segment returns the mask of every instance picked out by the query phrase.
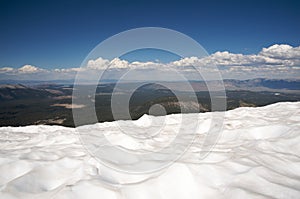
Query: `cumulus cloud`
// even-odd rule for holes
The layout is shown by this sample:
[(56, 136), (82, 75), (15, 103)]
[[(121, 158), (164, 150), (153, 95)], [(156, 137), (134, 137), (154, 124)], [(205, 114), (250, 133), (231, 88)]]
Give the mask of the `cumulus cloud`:
[(293, 48), (292, 46), (281, 44), (283, 45), (281, 45), (276, 44), (268, 48), (263, 48), (259, 55), (271, 58), (284, 60), (291, 59), (300, 59), (300, 47), (295, 47)]
[(182, 72), (189, 75), (196, 72), (194, 68), (202, 69), (200, 70), (214, 73), (218, 68), (224, 79), (225, 78), (241, 78), (243, 79), (259, 77), (278, 78), (300, 78), (300, 47), (294, 47), (284, 44), (276, 44), (267, 48), (263, 48), (258, 54), (252, 54), (248, 55), (231, 53), (227, 51), (215, 53), (203, 58), (193, 57), (188, 57), (169, 63), (147, 62), (130, 62), (116, 58), (110, 60), (102, 58), (101, 57), (94, 60), (89, 60), (84, 67), (79, 67), (60, 69), (46, 70), (30, 65), (25, 65), (20, 68), (16, 69), (9, 67), (0, 68), (0, 74), (15, 74), (15, 75), (44, 73), (48, 74), (49, 78), (74, 78), (77, 72), (82, 71), (89, 71), (87, 74), (97, 76), (97, 71), (110, 71), (111, 77), (115, 77), (121, 75), (120, 71), (130, 69), (134, 69), (144, 71), (150, 70), (167, 71), (171, 68)]
[(300, 47), (294, 47), (287, 45), (280, 45), (276, 44), (267, 48), (263, 48), (262, 51), (257, 54), (246, 55), (240, 54), (236, 54), (225, 51), (226, 52), (217, 52), (209, 56), (199, 59), (201, 58), (194, 57), (184, 58), (178, 61), (173, 62), (173, 66), (182, 67), (184, 71), (186, 67), (191, 66), (198, 67), (204, 69), (208, 69), (212, 66), (217, 66), (224, 78), (252, 78), (257, 77), (280, 78), (299, 78), (300, 76), (299, 72), (300, 66)]
[(132, 62), (129, 62), (125, 60), (121, 60), (120, 58), (115, 58), (111, 60), (104, 59), (100, 57), (101, 58), (99, 58), (95, 60), (89, 60), (87, 64), (84, 68), (88, 70), (88, 69), (99, 70), (119, 69), (126, 69), (131, 68), (142, 69), (159, 68), (157, 67), (162, 65), (160, 63), (152, 62), (140, 62), (136, 61)]
[(40, 68), (39, 68), (35, 66), (29, 65), (25, 65), (17, 70), (19, 71), (17, 72), (24, 73), (35, 73), (40, 72), (45, 70)]
[(300, 47), (294, 47), (287, 45), (280, 45), (276, 44), (268, 48), (263, 48), (261, 52), (256, 55), (254, 54), (250, 55), (236, 54), (225, 51), (226, 52), (217, 52), (207, 57), (200, 59), (196, 57), (185, 58), (181, 60), (174, 62), (175, 65), (180, 66), (185, 66), (189, 65), (200, 66), (204, 67), (205, 66), (215, 65), (219, 67), (226, 67), (243, 66), (247, 67), (268, 66), (284, 66), (288, 67), (293, 66), (300, 66)]
[(84, 70), (84, 68), (68, 68), (64, 69), (65, 68), (61, 69), (54, 69), (54, 72), (61, 73), (69, 73), (76, 72), (74, 73)]
[(125, 60), (122, 60), (118, 58), (114, 58), (109, 64), (109, 68), (124, 69), (129, 68), (129, 62)]
[(86, 66), (86, 68), (98, 70), (105, 70), (108, 66), (110, 62), (109, 60), (105, 59), (104, 59), (100, 57), (101, 58), (99, 58), (95, 60), (89, 60)]
[(0, 68), (0, 73), (4, 73), (11, 72), (14, 70), (12, 67), (2, 67), (4, 68)]

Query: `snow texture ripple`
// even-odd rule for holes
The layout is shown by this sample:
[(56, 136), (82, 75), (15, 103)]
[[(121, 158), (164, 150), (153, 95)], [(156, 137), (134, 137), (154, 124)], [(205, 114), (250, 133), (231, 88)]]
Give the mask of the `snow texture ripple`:
[[(217, 143), (211, 152), (202, 160), (199, 155), (208, 124), (207, 118), (212, 114), (220, 114), (216, 112), (212, 113), (188, 114), (191, 123), (196, 120), (200, 120), (200, 129), (194, 142), (182, 157), (167, 168), (153, 173), (137, 174), (128, 174), (119, 172), (103, 165), (89, 154), (82, 145), (75, 129), (57, 126), (0, 127), (0, 198), (20, 198), (24, 199), (41, 198), (61, 199), (72, 198), (134, 199), (180, 199), (187, 198), (191, 199), (210, 198), (300, 198), (300, 102), (284, 102), (258, 108), (240, 108), (226, 112), (223, 131)], [(140, 145), (117, 132), (116, 125), (119, 122), (126, 125), (126, 121), (120, 121), (96, 124), (79, 127), (91, 133), (91, 140), (93, 129), (101, 127), (103, 131), (116, 144), (131, 150), (139, 149)], [(172, 137), (172, 130), (178, 122), (179, 115), (167, 115), (167, 125), (162, 134), (166, 134), (162, 139), (147, 143), (146, 149), (152, 150), (156, 147), (163, 147)], [(155, 122), (158, 117), (144, 116), (135, 123), (148, 127), (149, 119)], [(185, 131), (189, 131), (188, 124)]]

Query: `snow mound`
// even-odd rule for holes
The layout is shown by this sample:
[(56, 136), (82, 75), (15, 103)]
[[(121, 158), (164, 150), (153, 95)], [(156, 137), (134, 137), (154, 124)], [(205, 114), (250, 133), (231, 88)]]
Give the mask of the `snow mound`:
[[(198, 132), (197, 140), (180, 159), (166, 169), (153, 173), (135, 175), (118, 172), (104, 166), (90, 155), (82, 145), (75, 129), (57, 126), (0, 127), (0, 198), (20, 198), (24, 199), (39, 198), (51, 199), (80, 198), (88, 199), (92, 198), (115, 199), (125, 198), (132, 199), (180, 199), (187, 198), (191, 199), (210, 198), (299, 198), (300, 192), (300, 102), (289, 103), (285, 102), (258, 108), (240, 108), (226, 112), (222, 135), (210, 154), (204, 159), (198, 159), (199, 147), (204, 132)], [(90, 132), (99, 127), (106, 133), (116, 134), (116, 125), (120, 123), (126, 126), (126, 121), (110, 122), (80, 127)], [(205, 129), (208, 124), (205, 119), (208, 115), (219, 113), (188, 114), (191, 122), (198, 119), (203, 120), (201, 129)], [(168, 115), (165, 131), (171, 130), (179, 122), (179, 115)], [(144, 116), (135, 123), (142, 127), (148, 126), (149, 120), (162, 120), (155, 117)], [(117, 135), (115, 136), (116, 142), (122, 142)], [(130, 145), (134, 149), (139, 145)], [(186, 130), (190, 130), (187, 125)]]

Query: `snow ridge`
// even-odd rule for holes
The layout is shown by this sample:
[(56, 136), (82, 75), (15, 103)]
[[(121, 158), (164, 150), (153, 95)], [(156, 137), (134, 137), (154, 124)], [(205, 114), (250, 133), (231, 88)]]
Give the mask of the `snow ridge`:
[[(299, 198), (300, 192), (300, 102), (284, 102), (258, 108), (240, 108), (226, 112), (222, 136), (210, 154), (203, 160), (198, 158), (201, 144), (207, 123), (204, 119), (212, 113), (189, 114), (190, 119), (200, 118), (203, 131), (198, 132), (197, 140), (182, 157), (168, 168), (155, 173), (134, 175), (118, 172), (104, 166), (94, 159), (83, 147), (74, 128), (70, 128), (58, 126), (48, 126), (0, 127), (0, 198), (53, 198), (57, 199), (70, 198), (94, 198), (117, 199), (123, 198), (134, 199), (177, 199), (187, 198), (191, 199), (208, 198)], [(90, 130), (101, 127), (107, 133), (111, 132), (118, 122), (110, 122), (81, 127)], [(167, 124), (171, 127), (178, 121), (179, 115), (169, 115)], [(150, 119), (156, 118), (145, 116), (138, 122), (141, 126)], [(127, 121), (120, 121), (123, 125)], [(132, 145), (133, 149), (138, 146)]]

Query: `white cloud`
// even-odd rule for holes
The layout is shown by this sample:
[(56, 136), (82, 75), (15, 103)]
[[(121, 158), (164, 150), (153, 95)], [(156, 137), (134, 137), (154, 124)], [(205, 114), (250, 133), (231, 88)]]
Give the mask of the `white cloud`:
[(294, 47), (285, 44), (281, 44), (281, 45), (276, 44), (272, 46), (271, 46), (268, 48), (263, 48), (261, 52), (258, 54), (260, 55), (271, 58), (278, 59), (286, 60), (287, 59), (300, 59), (300, 47)]
[(84, 70), (84, 68), (78, 68), (80, 67), (76, 68), (69, 68), (63, 69), (65, 68), (61, 69), (54, 69), (54, 72), (61, 73), (69, 73), (76, 72), (74, 73)]
[(87, 64), (86, 68), (98, 70), (104, 70), (108, 67), (109, 63), (109, 60), (105, 59), (104, 59), (100, 57), (101, 58), (99, 58), (95, 60), (89, 60)]
[(257, 54), (246, 55), (240, 54), (236, 54), (225, 51), (226, 52), (217, 52), (209, 56), (204, 58), (200, 58), (194, 57), (184, 58), (178, 61), (171, 63), (175, 66), (180, 67), (184, 70), (189, 69), (191, 65), (199, 68), (208, 70), (213, 66), (217, 66), (224, 78), (251, 78), (258, 77), (281, 78), (299, 78), (300, 76), (299, 72), (300, 64), (300, 47), (294, 47), (287, 45), (280, 45), (276, 44), (267, 48), (263, 48), (262, 51)]
[(115, 58), (111, 60), (104, 59), (100, 57), (101, 58), (99, 58), (95, 60), (89, 60), (87, 64), (84, 68), (88, 70), (89, 69), (97, 70), (116, 69), (125, 69), (129, 68), (144, 69), (150, 69), (157, 68), (162, 65), (161, 63), (151, 62), (141, 62), (137, 61), (131, 62), (131, 63), (125, 60), (121, 60), (120, 58)]
[(0, 68), (1, 77), (6, 74), (14, 75), (18, 76), (28, 74), (45, 73), (43, 77), (59, 79), (60, 78), (74, 78), (77, 72), (82, 71), (87, 71), (86, 75), (97, 77), (97, 71), (103, 71), (109, 69), (111, 78), (121, 75), (120, 71), (127, 69), (145, 70), (145, 75), (147, 76), (146, 71), (149, 70), (167, 71), (171, 68), (189, 75), (196, 72), (194, 68), (198, 68), (206, 72), (216, 72), (216, 67), (211, 66), (217, 66), (224, 78), (244, 78), (242, 79), (258, 77), (281, 78), (300, 78), (300, 47), (294, 47), (284, 44), (276, 44), (267, 48), (263, 48), (258, 54), (253, 54), (247, 55), (231, 53), (227, 51), (221, 52), (217, 52), (209, 56), (203, 58), (193, 57), (187, 57), (180, 60), (168, 63), (148, 62), (130, 62), (116, 58), (111, 60), (100, 58), (88, 61), (85, 67), (79, 68), (81, 67), (47, 70), (30, 65), (25, 65), (17, 70), (10, 67), (6, 67)]
[(11, 72), (14, 70), (12, 67), (3, 67), (1, 68), (0, 69), (0, 73), (4, 73)]
[(35, 73), (43, 71), (46, 71), (43, 69), (39, 68), (35, 66), (29, 65), (24, 65), (24, 66), (18, 69), (17, 71), (21, 73)]
[(207, 57), (200, 59), (196, 57), (187, 58), (174, 62), (174, 65), (181, 66), (186, 66), (191, 65), (203, 67), (208, 66), (215, 65), (219, 67), (229, 67), (240, 66), (251, 67), (273, 66), (284, 66), (288, 67), (293, 66), (300, 66), (300, 47), (294, 47), (287, 45), (277, 45), (277, 44), (267, 48), (263, 48), (261, 52), (256, 55), (254, 54), (250, 55), (236, 54), (225, 51), (226, 52), (217, 52)]
[(122, 69), (129, 68), (129, 62), (125, 60), (122, 60), (118, 58), (114, 58), (114, 59), (110, 61), (109, 66), (110, 69), (114, 69), (112, 68), (118, 69)]

